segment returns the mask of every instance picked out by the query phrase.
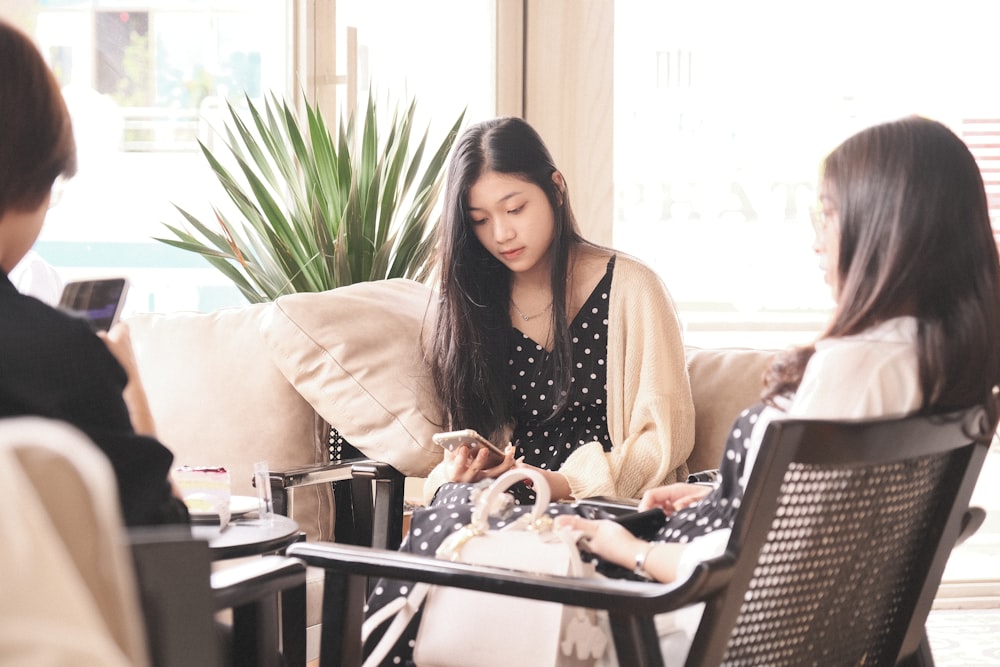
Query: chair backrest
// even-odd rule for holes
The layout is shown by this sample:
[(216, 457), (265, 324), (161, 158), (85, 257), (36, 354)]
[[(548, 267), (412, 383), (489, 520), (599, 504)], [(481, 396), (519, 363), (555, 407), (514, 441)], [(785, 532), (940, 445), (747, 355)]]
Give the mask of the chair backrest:
[(114, 474), (104, 454), (80, 432), (66, 424), (35, 417), (0, 419), (0, 486), (3, 490), (4, 509), (0, 513), (0, 533), (5, 537), (0, 552), (0, 663), (9, 664), (147, 665), (148, 661), (134, 573), (125, 540)]
[(153, 667), (185, 667), (191, 665), (202, 667), (219, 667), (224, 664), (223, 650), (220, 644), (220, 634), (214, 619), (215, 609), (210, 581), (212, 565), (207, 542), (192, 537), (191, 530), (186, 525), (134, 527), (128, 531), (128, 539), (137, 575), (141, 614), (148, 629), (148, 649)]
[(732, 560), (732, 579), (708, 601), (688, 659), (688, 665), (890, 665), (917, 652), (924, 640), (924, 624), (989, 446), (971, 436), (983, 432), (983, 411), (974, 410), (950, 415), (844, 422), (793, 420), (772, 422), (768, 428), (722, 563)]

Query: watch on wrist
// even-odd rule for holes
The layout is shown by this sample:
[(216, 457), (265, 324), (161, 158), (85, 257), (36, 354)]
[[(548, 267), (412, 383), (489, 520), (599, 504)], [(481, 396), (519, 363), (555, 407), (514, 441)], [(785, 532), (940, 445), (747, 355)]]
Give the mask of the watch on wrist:
[(645, 569), (646, 563), (649, 555), (658, 544), (655, 542), (650, 542), (636, 554), (634, 560), (635, 566), (633, 570), (633, 574), (647, 580), (652, 580), (653, 578)]

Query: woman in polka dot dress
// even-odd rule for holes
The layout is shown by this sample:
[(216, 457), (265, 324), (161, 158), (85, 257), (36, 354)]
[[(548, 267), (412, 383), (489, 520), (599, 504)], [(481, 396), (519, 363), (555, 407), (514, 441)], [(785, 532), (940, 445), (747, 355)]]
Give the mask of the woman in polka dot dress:
[[(646, 489), (687, 478), (686, 460), (693, 446), (694, 413), (680, 328), (672, 300), (660, 278), (640, 261), (582, 239), (570, 206), (567, 185), (538, 134), (521, 118), (498, 118), (470, 127), (458, 140), (450, 162), (439, 246), (440, 301), (428, 359), (445, 418), (444, 430), (472, 428), (507, 450), (503, 462), (489, 466), (485, 449), (473, 457), (465, 445), (444, 454), (444, 460), (430, 473), (425, 491), (430, 506), (416, 512), (402, 549), (432, 554), (447, 535), (469, 521), (471, 493), (510, 468), (531, 466), (547, 478), (554, 500), (607, 496), (638, 498)], [(380, 581), (368, 603), (371, 613), (409, 589), (406, 583)], [(515, 515), (534, 500), (531, 489), (521, 485), (510, 490)], [(410, 631), (384, 664), (400, 664), (408, 661)]]
[[(501, 447), (510, 443), (503, 463), (487, 466), (487, 450), (473, 457), (466, 446), (445, 454), (443, 462), (428, 475), (425, 498), (467, 492), (469, 484), (495, 478), (512, 466), (533, 466), (546, 477), (555, 499), (607, 496), (637, 497), (655, 485), (687, 478), (684, 463), (693, 445), (693, 409), (680, 328), (671, 298), (659, 277), (639, 261), (582, 239), (569, 203), (567, 185), (538, 134), (521, 118), (499, 118), (471, 127), (458, 140), (450, 163), (439, 247), (440, 299), (429, 355), (431, 373), (446, 422), (444, 430), (473, 428)], [(531, 492), (523, 489), (514, 492), (520, 502), (531, 502)]]

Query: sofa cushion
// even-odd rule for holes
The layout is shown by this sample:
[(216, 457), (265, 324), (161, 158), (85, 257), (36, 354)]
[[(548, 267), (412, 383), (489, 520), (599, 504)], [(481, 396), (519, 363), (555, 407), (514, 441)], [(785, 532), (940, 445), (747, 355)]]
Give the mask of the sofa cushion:
[(441, 429), (440, 409), (422, 353), (425, 321), (430, 322), (437, 304), (431, 289), (424, 284), (401, 278), (358, 283), (319, 293), (303, 293), (280, 297), (268, 308), (260, 330), (275, 365), (315, 411), (336, 428), (347, 441), (370, 458), (390, 464), (405, 475), (424, 476), (441, 458), (441, 449), (432, 443), (431, 436)]
[[(224, 466), (229, 470), (233, 495), (256, 495), (251, 483), (254, 461), (267, 461), (271, 469), (287, 469), (327, 461), (330, 455), (317, 437), (317, 418), (311, 406), (300, 396), (271, 361), (269, 350), (260, 335), (260, 324), (270, 304), (261, 304), (225, 309), (210, 313), (137, 314), (128, 319), (134, 350), (160, 438), (175, 453), (175, 465)], [(292, 516), (311, 539), (333, 539), (333, 500), (329, 485), (310, 485), (292, 493)]]
[(719, 467), (730, 429), (735, 419), (743, 409), (760, 402), (764, 374), (776, 353), (772, 350), (764, 350), (733, 348), (705, 349), (688, 346), (686, 353), (695, 411), (695, 446), (687, 462), (691, 472)]

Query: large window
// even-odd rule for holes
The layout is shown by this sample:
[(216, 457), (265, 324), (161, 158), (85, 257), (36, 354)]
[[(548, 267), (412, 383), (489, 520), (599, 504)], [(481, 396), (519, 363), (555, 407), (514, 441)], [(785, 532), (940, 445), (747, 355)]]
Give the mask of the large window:
[[(1000, 226), (1000, 87), (995, 85), (1000, 46), (994, 31), (1000, 20), (1000, 4), (975, 0), (920, 4), (904, 0), (850, 1), (824, 7), (790, 0), (702, 2), (695, 0), (633, 0), (615, 3), (615, 245), (650, 262), (664, 277), (680, 307), (688, 344), (779, 347), (811, 341), (828, 317), (832, 301), (814, 260), (808, 210), (815, 200), (817, 168), (824, 155), (850, 134), (872, 124), (911, 114), (927, 115), (946, 123), (967, 142), (979, 162), (986, 183), (994, 227)], [(995, 558), (1000, 545), (1000, 498), (995, 490), (1000, 471), (1000, 452), (994, 445), (973, 502), (989, 509), (986, 525), (953, 555), (947, 575), (950, 580), (996, 580)], [(998, 596), (995, 589), (979, 585), (956, 594)]]
[(682, 310), (690, 343), (781, 346), (810, 339), (827, 316), (831, 300), (813, 260), (808, 211), (815, 199), (817, 166), (824, 155), (849, 134), (873, 123), (910, 114), (923, 114), (943, 121), (970, 143), (980, 160), (991, 192), (994, 221), (1000, 221), (1000, 91), (994, 83), (1000, 43), (994, 36), (1000, 5), (976, 0), (923, 4), (903, 0), (849, 1), (827, 8), (790, 0), (770, 0), (717, 2), (639, 0), (615, 3), (615, 135), (616, 199), (615, 244), (651, 262), (665, 278)]
[(356, 28), (358, 32), (359, 81), (364, 88), (370, 84), (373, 93), (396, 100), (415, 98), (423, 121), (417, 127), (430, 123), (433, 136), (442, 136), (464, 109), (467, 122), (477, 122), (495, 115), (495, 0), (435, 0), (416, 2), (409, 0), (338, 0), (338, 25)]
[[(212, 206), (229, 206), (198, 147), (199, 140), (211, 149), (221, 149), (221, 131), (227, 103), (243, 109), (247, 97), (256, 103), (272, 92), (293, 101), (307, 92), (312, 67), (296, 56), (307, 40), (328, 69), (344, 75), (349, 62), (357, 64), (357, 97), (362, 103), (370, 88), (385, 105), (415, 97), (418, 101), (418, 130), (430, 125), (431, 141), (438, 140), (464, 109), (471, 120), (491, 116), (494, 109), (494, 0), (437, 0), (415, 3), (398, 0), (340, 0), (336, 5), (336, 27), (298, 16), (309, 3), (281, 0), (40, 0), (2, 13), (35, 38), (61, 83), (74, 121), (80, 168), (57, 206), (50, 211), (36, 249), (66, 280), (109, 274), (127, 274), (132, 284), (125, 314), (140, 311), (209, 310), (245, 302), (236, 289), (201, 257), (159, 243), (155, 238), (172, 236), (163, 224), (182, 224), (176, 205), (204, 220), (212, 220)], [(346, 83), (337, 83), (337, 110), (324, 109), (328, 117), (346, 112)], [(347, 29), (356, 30), (357, 52), (348, 57)]]
[(257, 100), (268, 89), (282, 94), (287, 87), (287, 39), (285, 3), (266, 0), (107, 2), (99, 0), (39, 1), (33, 11), (16, 18), (38, 44), (59, 79), (73, 119), (78, 148), (79, 172), (68, 184), (59, 205), (50, 211), (36, 249), (67, 280), (85, 276), (125, 273), (133, 283), (126, 310), (205, 310), (232, 303), (241, 297), (201, 259), (152, 240), (167, 235), (164, 222), (178, 223), (175, 204), (206, 215), (217, 193), (197, 142), (215, 145), (219, 120), (227, 101), (241, 106), (245, 94)]

